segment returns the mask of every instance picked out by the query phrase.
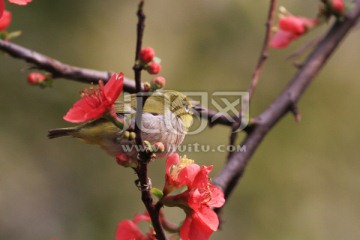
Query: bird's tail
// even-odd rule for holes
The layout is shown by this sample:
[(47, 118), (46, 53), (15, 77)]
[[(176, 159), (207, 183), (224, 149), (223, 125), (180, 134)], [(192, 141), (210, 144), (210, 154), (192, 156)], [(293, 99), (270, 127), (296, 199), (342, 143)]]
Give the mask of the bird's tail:
[(55, 138), (66, 136), (72, 136), (78, 129), (75, 127), (70, 127), (68, 128), (64, 128), (52, 129), (48, 131), (48, 138), (52, 139)]

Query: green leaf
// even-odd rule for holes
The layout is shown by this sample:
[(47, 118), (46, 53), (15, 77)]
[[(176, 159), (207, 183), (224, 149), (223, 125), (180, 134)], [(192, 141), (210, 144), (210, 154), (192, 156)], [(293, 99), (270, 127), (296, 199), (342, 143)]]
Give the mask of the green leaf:
[(163, 193), (160, 189), (156, 188), (152, 188), (151, 191), (151, 193), (159, 199), (161, 199), (163, 197)]

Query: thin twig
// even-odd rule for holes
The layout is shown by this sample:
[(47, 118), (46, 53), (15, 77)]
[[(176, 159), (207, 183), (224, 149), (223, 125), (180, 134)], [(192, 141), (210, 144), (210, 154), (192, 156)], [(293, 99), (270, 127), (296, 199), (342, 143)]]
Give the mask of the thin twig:
[(353, 27), (360, 18), (360, 0), (357, 0), (355, 9), (347, 15), (344, 23), (336, 22), (326, 35), (309, 56), (302, 67), (291, 80), (288, 85), (275, 101), (262, 113), (256, 119), (257, 124), (255, 125), (250, 134), (247, 135), (241, 145), (246, 147), (246, 151), (241, 151), (234, 153), (221, 171), (212, 181), (221, 188), (224, 192), (227, 199), (243, 174), (248, 162), (268, 132), (290, 111), (292, 106), (297, 103), (304, 92), (309, 86), (313, 79), (323, 67), (338, 45), (345, 37), (346, 35)]
[[(151, 152), (147, 152), (145, 148), (138, 148), (140, 149), (145, 149), (138, 152), (138, 166), (135, 170), (137, 174), (140, 185), (141, 194), (141, 198), (148, 212), (151, 219), (154, 230), (155, 230), (157, 239), (162, 240), (166, 239), (163, 229), (160, 222), (159, 214), (159, 210), (154, 206), (152, 196), (150, 192), (151, 186), (148, 176), (148, 165), (151, 160)], [(134, 72), (135, 76), (135, 82), (137, 97), (136, 120), (135, 128), (136, 138), (136, 145), (140, 146), (144, 146), (141, 134), (142, 117), (143, 109), (144, 104), (146, 100), (145, 96), (142, 94), (141, 81), (141, 73), (143, 69), (141, 63), (140, 65), (139, 56), (142, 46), (142, 42), (145, 25), (145, 16), (143, 11), (144, 1), (145, 0), (141, 0), (138, 6), (137, 17), (138, 15), (137, 34), (136, 48), (135, 59), (135, 63), (133, 67)]]
[[(248, 106), (257, 86), (261, 72), (265, 62), (268, 57), (268, 49), (272, 31), (273, 21), (275, 10), (276, 4), (276, 0), (271, 0), (268, 11), (267, 20), (265, 26), (265, 34), (263, 43), (259, 58), (256, 66), (252, 76), (250, 84), (248, 88), (248, 95), (243, 97), (242, 101), (244, 102), (243, 106)], [(236, 140), (238, 131), (236, 130), (241, 126), (241, 122), (244, 118), (244, 113), (246, 109), (240, 108), (239, 115), (239, 121), (234, 123), (232, 129), (230, 136), (229, 145), (231, 146), (235, 145)], [(232, 156), (232, 152), (229, 152), (227, 158), (228, 159)]]

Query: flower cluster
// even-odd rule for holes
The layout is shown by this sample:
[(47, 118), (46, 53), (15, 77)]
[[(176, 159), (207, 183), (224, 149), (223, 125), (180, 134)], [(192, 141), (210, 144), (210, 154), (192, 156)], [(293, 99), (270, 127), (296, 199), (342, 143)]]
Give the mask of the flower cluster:
[[(181, 158), (176, 152), (166, 158), (166, 164), (165, 185), (163, 189), (162, 196), (159, 201), (166, 206), (171, 207), (178, 207), (184, 210), (186, 217), (178, 231), (182, 240), (207, 240), (213, 232), (217, 230), (219, 225), (219, 219), (213, 208), (221, 207), (225, 202), (224, 195), (220, 188), (212, 184), (210, 180), (209, 175), (213, 166), (200, 166), (190, 159), (185, 156)], [(148, 239), (152, 239), (153, 235), (144, 236), (138, 229), (135, 220), (120, 221), (116, 236), (116, 240), (127, 239), (123, 236), (134, 237), (129, 239), (141, 240)], [(185, 191), (175, 195), (170, 193), (185, 187)]]
[(77, 101), (64, 117), (64, 120), (74, 123), (80, 123), (99, 118), (107, 114), (116, 118), (115, 113), (114, 107), (114, 103), (122, 91), (123, 87), (124, 76), (123, 73), (117, 74), (114, 73), (109, 80), (106, 85), (100, 80), (99, 83), (99, 88), (95, 90), (92, 86), (90, 89), (85, 89), (81, 94), (81, 99)]
[(150, 47), (144, 47), (140, 52), (139, 58), (141, 63), (148, 72), (150, 74), (156, 74), (160, 73), (161, 70), (160, 59), (156, 58), (154, 49)]
[(322, 2), (325, 4), (320, 9), (320, 11), (317, 18), (308, 18), (300, 16), (295, 16), (290, 13), (283, 7), (280, 8), (280, 12), (281, 12), (278, 23), (278, 27), (271, 39), (269, 43), (270, 47), (275, 48), (283, 48), (289, 45), (293, 41), (297, 39), (302, 36), (321, 22), (326, 21), (333, 15), (338, 19), (342, 19), (345, 13), (345, 8), (343, 0), (327, 0)]

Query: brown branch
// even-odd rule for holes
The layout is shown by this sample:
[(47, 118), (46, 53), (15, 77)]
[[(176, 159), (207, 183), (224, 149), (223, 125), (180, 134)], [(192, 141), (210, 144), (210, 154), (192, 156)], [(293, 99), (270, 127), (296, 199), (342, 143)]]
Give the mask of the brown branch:
[(242, 175), (248, 162), (266, 135), (283, 116), (290, 111), (292, 106), (296, 104), (313, 79), (323, 67), (328, 59), (334, 51), (338, 45), (352, 28), (360, 17), (360, 0), (357, 0), (354, 10), (347, 15), (345, 22), (336, 22), (307, 59), (300, 70), (295, 75), (281, 94), (265, 111), (256, 118), (257, 123), (252, 130), (243, 141), (242, 146), (246, 146), (246, 152), (237, 152), (233, 154), (226, 165), (214, 179), (214, 183), (223, 189), (227, 198), (231, 193)]
[[(8, 41), (0, 40), (0, 49), (15, 58), (24, 60), (32, 64), (37, 68), (50, 72), (54, 78), (63, 78), (77, 81), (85, 83), (97, 83), (100, 78), (106, 82), (112, 74), (112, 72), (106, 71), (98, 71), (91, 69), (82, 68), (65, 64), (57, 60), (44, 55), (33, 50), (29, 49)], [(197, 110), (201, 117), (208, 120), (210, 127), (219, 124), (221, 125), (232, 126), (234, 122), (235, 117), (213, 111), (202, 107)], [(130, 93), (135, 93), (136, 91), (135, 81), (125, 77), (124, 84), (124, 91)]]
[(140, 0), (138, 7), (137, 15), (138, 19), (137, 30), (137, 36), (135, 56), (135, 63), (133, 67), (134, 72), (135, 76), (135, 82), (137, 97), (136, 119), (135, 121), (136, 145), (143, 146), (138, 149), (144, 149), (139, 151), (137, 159), (138, 161), (138, 166), (135, 170), (136, 174), (137, 173), (139, 185), (140, 183), (141, 198), (148, 212), (151, 219), (152, 225), (156, 233), (156, 238), (160, 240), (166, 240), (166, 238), (162, 226), (160, 222), (160, 211), (154, 206), (153, 201), (152, 194), (150, 193), (151, 187), (151, 182), (148, 176), (148, 165), (151, 160), (152, 154), (151, 152), (146, 150), (144, 146), (141, 134), (143, 107), (146, 100), (146, 96), (142, 94), (141, 77), (141, 73), (143, 69), (142, 65), (139, 60), (145, 26), (145, 16), (143, 10), (144, 0)]

